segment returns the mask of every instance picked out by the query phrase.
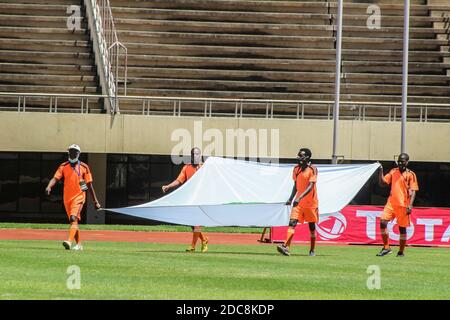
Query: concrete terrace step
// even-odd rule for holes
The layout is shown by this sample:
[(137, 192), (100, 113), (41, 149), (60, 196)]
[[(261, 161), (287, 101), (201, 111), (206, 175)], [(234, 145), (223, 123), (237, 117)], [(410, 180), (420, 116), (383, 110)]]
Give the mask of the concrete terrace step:
[[(378, 38), (392, 38), (403, 39), (403, 27), (383, 27), (379, 29), (370, 30), (365, 26), (349, 26), (347, 25), (343, 27), (343, 35), (346, 37), (355, 37)], [(446, 34), (447, 30), (443, 28), (429, 28), (423, 27), (419, 28), (410, 28), (410, 39), (435, 39), (437, 34)]]
[(10, 85), (0, 84), (0, 92), (16, 92), (39, 93), (54, 93), (59, 94), (63, 93), (68, 94), (79, 94), (86, 93), (93, 94), (97, 93), (97, 87), (81, 86), (61, 86), (51, 85), (47, 86), (33, 85)]
[(256, 23), (243, 23), (235, 22), (231, 23), (194, 21), (160, 20), (138, 19), (125, 19), (120, 18), (115, 19), (116, 27), (120, 30), (147, 31), (179, 32), (200, 33), (205, 32), (217, 34), (242, 34), (265, 35), (278, 35), (333, 36), (333, 26), (325, 25), (284, 24)]
[[(232, 1), (179, 0), (177, 1), (155, 0), (145, 1), (133, 0), (110, 0), (111, 6), (137, 7), (146, 8), (156, 8), (194, 10), (221, 10), (240, 11), (259, 12), (263, 11), (278, 12), (302, 12), (314, 10), (323, 10), (329, 8), (334, 11), (337, 7), (336, 1), (327, 1), (323, 0), (317, 1)], [(401, 0), (389, 0), (384, 2), (382, 1), (377, 1), (378, 5), (382, 11), (390, 12), (391, 11), (395, 13), (399, 10), (403, 10)], [(424, 5), (426, 0), (418, 0), (420, 1), (411, 0), (411, 12), (415, 14), (424, 12), (431, 6)], [(346, 3), (345, 5), (347, 10), (352, 10), (365, 11), (371, 3)]]
[[(219, 80), (177, 79), (155, 78), (138, 78), (135, 83), (131, 77), (128, 82), (128, 88), (176, 89), (183, 89), (194, 90), (198, 89), (209, 90), (251, 91), (283, 92), (312, 93), (327, 93), (332, 94), (334, 91), (334, 83), (292, 82), (248, 81), (226, 80)], [(379, 94), (389, 94), (396, 95), (401, 94), (402, 87), (398, 85), (374, 84), (366, 84), (343, 83), (341, 87), (342, 93)], [(421, 86), (409, 85), (409, 92), (413, 95), (450, 96), (450, 86)]]
[(128, 55), (128, 64), (130, 67), (135, 66), (146, 67), (183, 67), (188, 66), (196, 68), (234, 70), (279, 70), (306, 71), (328, 72), (333, 72), (335, 68), (335, 61), (305, 60), (275, 59), (250, 59), (228, 58), (191, 57), (169, 56), (135, 55)]
[(216, 1), (186, 0), (180, 1), (150, 0), (148, 1), (110, 0), (111, 5), (114, 7), (134, 7), (147, 8), (170, 9), (197, 10), (215, 10), (236, 11), (259, 12), (263, 11), (276, 12), (324, 12), (328, 10), (328, 5), (326, 1), (222, 1)]
[[(419, 27), (426, 27), (431, 28), (433, 22), (443, 22), (444, 19), (442, 17), (420, 16), (410, 16), (410, 27), (414, 28)], [(368, 15), (350, 15), (344, 14), (343, 19), (343, 25), (362, 26), (367, 26)], [(404, 22), (403, 16), (382, 16), (382, 27), (402, 27)], [(336, 19), (336, 16), (333, 16), (333, 19)]]
[(30, 27), (10, 27), (0, 26), (0, 38), (23, 39), (28, 39), (61, 40), (82, 40), (87, 41), (89, 40), (89, 36), (86, 29), (74, 30), (70, 30), (66, 27), (62, 28)]
[[(128, 95), (150, 96), (185, 97), (223, 98), (236, 99), (262, 99), (285, 100), (299, 100), (322, 101), (334, 101), (334, 94), (295, 93), (263, 92), (236, 91), (222, 90), (215, 90), (213, 91), (207, 90), (153, 89), (143, 89), (131, 88), (127, 90)], [(401, 96), (395, 95), (392, 96), (379, 94), (374, 95), (352, 94), (342, 94), (341, 99), (344, 101), (401, 102)], [(409, 98), (409, 102), (425, 103), (450, 103), (450, 97), (440, 97), (418, 96), (411, 95)], [(142, 101), (140, 104), (140, 108), (142, 108)]]
[(82, 53), (60, 52), (27, 51), (0, 50), (0, 62), (17, 62), (24, 63), (22, 62), (34, 63), (65, 64), (74, 65), (72, 64), (85, 65), (91, 65), (93, 58), (90, 53)]
[(81, 2), (77, 0), (1, 0), (0, 2), (3, 3), (14, 3), (19, 5), (23, 4), (42, 5), (67, 5), (65, 6), (72, 5), (80, 5)]
[(95, 66), (91, 65), (83, 65), (45, 64), (14, 63), (9, 62), (7, 63), (0, 63), (0, 73), (7, 73), (30, 74), (60, 75), (69, 75), (71, 74), (76, 75), (91, 76), (95, 76)]
[[(242, 91), (218, 90), (206, 90), (198, 89), (194, 90), (176, 89), (153, 89), (131, 88), (127, 90), (128, 95), (149, 96), (186, 97), (190, 97), (194, 98), (198, 97), (213, 98), (246, 99), (274, 99), (281, 100), (285, 99), (290, 100), (323, 100), (332, 101), (334, 94), (301, 93), (256, 92)], [(142, 101), (141, 103), (141, 109), (142, 107)]]
[[(344, 49), (356, 49), (389, 50), (403, 50), (403, 43), (399, 39), (379, 38), (371, 38), (343, 37), (342, 41)], [(409, 43), (411, 50), (426, 50), (430, 51), (435, 50), (439, 50), (441, 46), (445, 46), (450, 44), (450, 40), (426, 39), (411, 39)]]
[(129, 42), (140, 41), (147, 43), (172, 44), (190, 44), (221, 45), (254, 46), (287, 47), (309, 47), (313, 46), (317, 48), (334, 48), (333, 38), (329, 37), (317, 37), (277, 36), (264, 36), (242, 35), (223, 34), (197, 33), (177, 33), (155, 32), (138, 32), (119, 31), (119, 36), (125, 44)]
[[(113, 7), (113, 16), (117, 19), (130, 19), (128, 18), (139, 19), (170, 20), (187, 21), (233, 22), (273, 23), (282, 24), (286, 23), (314, 25), (314, 24), (333, 25), (332, 21), (336, 19), (336, 14), (320, 13), (288, 13), (233, 11), (184, 10), (174, 9), (171, 10), (161, 9), (129, 8), (117, 7)], [(425, 16), (411, 16), (410, 21), (411, 27), (432, 27), (432, 22), (445, 22), (445, 17), (424, 15)], [(367, 26), (368, 13), (362, 14), (344, 14), (344, 25), (363, 26)], [(403, 27), (403, 15), (395, 16), (383, 15), (382, 27)]]
[(33, 4), (21, 3), (5, 3), (4, 1), (0, 1), (0, 11), (2, 14), (15, 15), (23, 15), (46, 16), (63, 16), (67, 17), (71, 15), (67, 13), (68, 5), (54, 4), (51, 5), (34, 3)]
[(10, 39), (0, 38), (0, 50), (9, 50), (32, 51), (47, 51), (70, 52), (74, 52), (91, 53), (91, 47), (89, 42), (76, 40), (72, 41), (64, 40), (24, 39)]
[[(195, 45), (208, 45), (245, 46), (250, 47), (257, 46), (276, 47), (299, 48), (334, 48), (334, 37), (287, 36), (269, 36), (243, 35), (199, 33), (140, 32), (128, 31), (120, 31), (118, 34), (124, 43), (134, 50), (133, 53), (149, 53), (145, 48), (148, 44), (172, 44)], [(343, 49), (350, 49), (394, 50), (402, 50), (403, 46), (402, 41), (398, 39), (384, 38), (343, 37)], [(410, 39), (410, 46), (411, 50), (439, 50), (441, 46), (445, 46), (450, 45), (450, 40), (426, 39)]]
[[(402, 85), (402, 74), (387, 74), (385, 73), (381, 74), (359, 73), (345, 73), (341, 76), (343, 77), (342, 81), (345, 83), (351, 83), (366, 84), (370, 83), (379, 84), (391, 84)], [(408, 78), (409, 85), (435, 85), (444, 87), (449, 85), (450, 78), (445, 75), (433, 75), (411, 74)]]
[[(342, 66), (342, 72), (347, 73), (365, 73), (363, 72), (380, 74), (383, 73), (393, 73), (402, 74), (402, 62), (382, 62), (360, 61), (343, 61)], [(445, 71), (450, 68), (450, 64), (446, 63), (426, 63), (422, 62), (418, 63), (413, 62), (409, 64), (409, 74), (414, 74), (445, 75)]]
[[(38, 27), (42, 26), (49, 27), (53, 27), (66, 28), (67, 30), (68, 17), (50, 16), (39, 16), (17, 15), (10, 15), (0, 14), (0, 26), (11, 26), (34, 27)], [(80, 17), (80, 26), (86, 29), (87, 23), (84, 17)]]
[(60, 75), (26, 74), (0, 73), (0, 84), (18, 84), (25, 85), (29, 84), (38, 85), (56, 85), (79, 86), (85, 86), (96, 87), (96, 80), (94, 76), (79, 75)]
[(136, 19), (172, 20), (185, 21), (236, 22), (271, 23), (287, 23), (313, 25), (320, 24), (329, 26), (333, 15), (328, 14), (304, 13), (296, 13), (250, 12), (209, 11), (201, 10), (181, 10), (151, 9), (133, 8), (113, 7), (112, 11), (115, 19), (132, 17)]
[[(192, 68), (207, 69), (238, 70), (299, 71), (334, 72), (335, 66), (335, 61), (329, 60), (280, 59), (228, 58), (193, 57), (171, 56), (141, 55), (129, 55), (128, 62), (130, 67), (136, 66), (143, 67), (163, 67), (167, 68), (184, 67), (188, 66)], [(343, 72), (369, 72), (373, 71), (377, 73), (393, 73), (390, 69), (397, 70), (401, 73), (402, 62), (376, 61), (343, 61)], [(450, 64), (438, 63), (424, 63), (410, 63), (410, 71), (412, 74), (418, 72), (430, 72), (443, 74), (445, 68), (450, 68)], [(352, 70), (360, 69), (360, 71), (352, 71)]]
[[(404, 13), (404, 3), (399, 3), (395, 4), (391, 3), (384, 3), (380, 4), (379, 1), (374, 1), (379, 8), (383, 16), (399, 16), (403, 17)], [(375, 3), (365, 2), (367, 3), (350, 3), (346, 2), (344, 6), (344, 13), (354, 15), (364, 15), (368, 16), (369, 14), (367, 12), (369, 7)], [(428, 16), (430, 8), (434, 8), (438, 9), (443, 7), (440, 6), (419, 5), (410, 4), (410, 16)], [(330, 2), (330, 13), (337, 14), (338, 5), (337, 2)]]
[[(200, 33), (205, 32), (217, 34), (242, 34), (265, 35), (316, 36), (332, 36), (336, 26), (328, 25), (277, 24), (263, 23), (215, 22), (193, 21), (161, 20), (145, 19), (128, 19), (116, 18), (115, 21), (118, 30), (127, 31), (144, 31)], [(403, 33), (403, 27), (397, 27), (383, 28), (375, 30), (370, 30), (365, 26), (344, 26), (343, 31), (346, 37), (351, 36), (383, 38), (397, 38), (402, 39)], [(437, 34), (446, 34), (447, 29), (425, 28), (410, 28), (410, 39), (435, 38)]]
[[(156, 78), (177, 79), (181, 78), (188, 79), (219, 80), (275, 81), (292, 82), (300, 82), (305, 81), (319, 83), (334, 83), (335, 77), (334, 72), (304, 72), (270, 71), (229, 70), (211, 69), (171, 68), (129, 68), (128, 73), (129, 81), (139, 83), (140, 78)], [(366, 83), (383, 84), (402, 84), (402, 74), (378, 74), (356, 73), (347, 73), (343, 75), (342, 83), (358, 83), (362, 84)], [(434, 84), (445, 86), (449, 84), (449, 77), (441, 75), (411, 75), (408, 80), (411, 85)]]
[(245, 80), (250, 81), (281, 81), (285, 82), (306, 80), (313, 82), (334, 83), (334, 73), (328, 72), (293, 72), (271, 71), (230, 70), (210, 69), (174, 68), (137, 68), (133, 67), (128, 69), (128, 74), (129, 82), (134, 82), (138, 85), (141, 80), (144, 82), (148, 79), (154, 78), (175, 79), (189, 79), (212, 80), (232, 80), (241, 81)]
[[(336, 55), (335, 49), (307, 48), (284, 48), (224, 46), (198, 45), (156, 44), (126, 43), (130, 54), (135, 54), (134, 47), (138, 47), (145, 48), (146, 54), (199, 57), (246, 58), (262, 58), (271, 59), (284, 58), (288, 59), (327, 60), (334, 60)], [(349, 60), (390, 61), (401, 61), (403, 52), (390, 50), (380, 51), (381, 50), (343, 49), (343, 60)], [(450, 57), (450, 52), (428, 51), (410, 51), (410, 61), (437, 62), (442, 62), (443, 57)]]
[[(402, 61), (403, 52), (398, 50), (382, 50), (384, 51), (373, 49), (343, 49), (343, 61), (377, 61), (398, 62)], [(443, 58), (450, 57), (450, 52), (430, 51), (424, 51), (409, 51), (409, 59), (410, 63), (417, 62), (439, 63), (443, 63)]]

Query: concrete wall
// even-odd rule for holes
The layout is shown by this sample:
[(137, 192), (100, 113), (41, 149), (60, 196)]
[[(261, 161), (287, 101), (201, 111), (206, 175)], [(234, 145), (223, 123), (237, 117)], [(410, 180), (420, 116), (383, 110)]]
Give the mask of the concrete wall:
[[(238, 142), (234, 142), (234, 148), (230, 151), (231, 142), (226, 140), (227, 130), (244, 129), (243, 133), (255, 134), (259, 143), (268, 141), (268, 151), (279, 134), (279, 157), (284, 158), (294, 158), (300, 146), (310, 147), (315, 158), (330, 159), (332, 148), (332, 121), (326, 120), (258, 119), (172, 117), (150, 117), (138, 115), (119, 115), (113, 118), (108, 115), (90, 114), (63, 114), (0, 112), (0, 151), (62, 152), (72, 143), (80, 144), (83, 152), (100, 153), (172, 154), (180, 153), (180, 141), (190, 142), (179, 137), (190, 133), (191, 142), (206, 149), (211, 146), (211, 140), (223, 138), (223, 150), (215, 155), (228, 154), (234, 149), (237, 156)], [(338, 154), (349, 160), (392, 160), (400, 151), (400, 122), (340, 121)], [(409, 122), (407, 128), (407, 148), (413, 161), (450, 162), (450, 123), (423, 123)], [(267, 139), (259, 135), (266, 130)], [(172, 135), (178, 136), (178, 140), (172, 141)], [(247, 139), (246, 153), (250, 152)], [(271, 139), (271, 129), (275, 136)]]

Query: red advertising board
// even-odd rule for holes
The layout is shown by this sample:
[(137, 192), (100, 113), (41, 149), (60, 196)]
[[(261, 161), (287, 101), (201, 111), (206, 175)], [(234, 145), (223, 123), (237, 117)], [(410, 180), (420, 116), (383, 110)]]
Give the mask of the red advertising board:
[[(321, 214), (319, 220), (317, 227), (317, 241), (324, 243), (371, 244), (382, 244), (379, 225), (380, 216), (384, 207), (368, 206), (348, 206), (339, 212), (330, 214)], [(411, 225), (407, 230), (407, 234), (408, 244), (413, 245), (444, 246), (450, 246), (450, 209), (436, 208), (414, 208), (411, 214)], [(309, 241), (309, 232), (307, 224), (296, 226), (296, 231), (294, 235), (293, 242), (298, 242)], [(271, 240), (275, 242), (281, 242), (285, 240), (286, 236), (287, 227), (271, 227)], [(398, 226), (395, 220), (388, 224), (390, 243), (394, 244), (398, 244), (399, 236)]]

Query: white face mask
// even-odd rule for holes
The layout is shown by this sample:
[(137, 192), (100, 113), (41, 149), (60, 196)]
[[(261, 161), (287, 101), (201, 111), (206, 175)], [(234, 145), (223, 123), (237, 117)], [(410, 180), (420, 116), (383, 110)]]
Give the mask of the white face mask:
[(70, 159), (70, 158), (69, 156), (68, 161), (72, 164), (74, 164), (78, 162), (79, 157), (78, 156), (74, 159)]
[(77, 163), (78, 162), (78, 158), (81, 156), (78, 156), (74, 159), (70, 159), (70, 155), (68, 158), (68, 159), (71, 164)]
[[(78, 162), (79, 161), (79, 157), (80, 153), (79, 151), (73, 152), (75, 151), (68, 150), (68, 161), (72, 164), (74, 164)], [(75, 155), (77, 156), (73, 159), (71, 159), (71, 155)]]

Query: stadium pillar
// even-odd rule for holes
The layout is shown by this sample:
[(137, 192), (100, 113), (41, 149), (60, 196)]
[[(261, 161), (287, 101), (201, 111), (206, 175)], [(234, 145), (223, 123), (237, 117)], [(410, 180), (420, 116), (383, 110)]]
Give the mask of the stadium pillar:
[(342, 47), (342, 36), (343, 14), (343, 0), (338, 0), (338, 14), (337, 25), (336, 48), (336, 58), (335, 81), (335, 101), (333, 111), (333, 142), (332, 163), (337, 165), (337, 161), (338, 155), (337, 156), (338, 135), (339, 116), (340, 102), (340, 95), (341, 73)]
[[(106, 206), (105, 202), (106, 196), (106, 186), (107, 164), (107, 154), (93, 153), (88, 153), (88, 163), (93, 175), (93, 185), (96, 192), (97, 197), (101, 205), (104, 207)], [(92, 200), (88, 194), (87, 203), (87, 209), (86, 224), (105, 224), (105, 211), (96, 211)]]
[(410, 0), (405, 0), (404, 9), (404, 21), (403, 44), (403, 60), (402, 83), (402, 109), (401, 132), (401, 152), (406, 154), (406, 128), (407, 114), (408, 92), (408, 75), (409, 53), (409, 30), (410, 8)]

